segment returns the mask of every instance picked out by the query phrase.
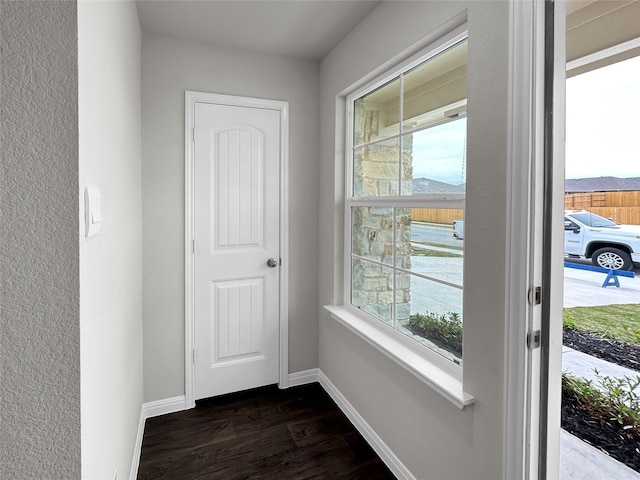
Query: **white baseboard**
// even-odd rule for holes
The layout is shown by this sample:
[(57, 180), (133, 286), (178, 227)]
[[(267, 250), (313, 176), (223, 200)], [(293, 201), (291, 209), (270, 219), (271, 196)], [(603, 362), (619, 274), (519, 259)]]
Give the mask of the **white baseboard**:
[(146, 403), (142, 405), (137, 435), (130, 474), (130, 480), (137, 480), (143, 438), (146, 419), (157, 416), (184, 410), (186, 409), (186, 397), (184, 395)]
[(289, 375), (289, 379), (288, 386), (291, 387), (303, 385), (318, 382), (319, 369), (316, 368), (290, 374)]
[(335, 402), (373, 449), (396, 477), (400, 480), (417, 480), (408, 469), (382, 440), (364, 419), (348, 401), (322, 371), (318, 369), (318, 380), (320, 384)]
[(182, 395), (152, 402), (150, 402), (143, 404), (143, 411), (145, 418), (150, 418), (161, 415), (186, 410), (186, 397)]
[(134, 451), (130, 473), (130, 480), (135, 480), (137, 479), (140, 460), (141, 454), (141, 450), (143, 438), (146, 419), (144, 415), (144, 404), (142, 405), (138, 428), (136, 440), (134, 447)]

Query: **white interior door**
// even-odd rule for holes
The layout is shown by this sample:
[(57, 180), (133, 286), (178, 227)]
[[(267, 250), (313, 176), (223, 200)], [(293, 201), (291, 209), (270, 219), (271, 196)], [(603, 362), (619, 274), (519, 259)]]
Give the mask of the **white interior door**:
[(280, 111), (269, 109), (195, 102), (194, 111), (194, 255), (193, 270), (194, 292), (194, 400), (275, 383), (279, 381), (280, 217)]

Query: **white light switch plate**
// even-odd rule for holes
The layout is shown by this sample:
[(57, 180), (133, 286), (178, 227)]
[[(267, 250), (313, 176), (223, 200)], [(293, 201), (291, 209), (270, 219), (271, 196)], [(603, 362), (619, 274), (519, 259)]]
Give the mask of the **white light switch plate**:
[(88, 238), (99, 233), (102, 220), (101, 201), (101, 193), (98, 188), (90, 187), (86, 187), (84, 192), (85, 208), (85, 236)]

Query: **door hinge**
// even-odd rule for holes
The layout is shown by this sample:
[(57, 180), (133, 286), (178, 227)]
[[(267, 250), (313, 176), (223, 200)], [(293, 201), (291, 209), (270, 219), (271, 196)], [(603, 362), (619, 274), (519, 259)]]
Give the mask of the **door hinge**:
[(194, 239), (192, 239), (192, 253), (195, 254), (196, 254), (196, 240)]
[(541, 331), (539, 330), (533, 330), (535, 331), (530, 331), (527, 335), (527, 345), (530, 350), (536, 349), (540, 347), (541, 341)]
[(196, 130), (194, 127), (192, 130), (192, 142), (195, 143), (196, 139)]
[(195, 349), (193, 349), (192, 353), (193, 361), (192, 359), (194, 365), (195, 364), (197, 363), (197, 350)]
[(530, 289), (528, 293), (528, 299), (530, 304), (533, 305), (537, 305), (541, 304), (541, 295), (542, 295), (540, 286), (538, 286)]

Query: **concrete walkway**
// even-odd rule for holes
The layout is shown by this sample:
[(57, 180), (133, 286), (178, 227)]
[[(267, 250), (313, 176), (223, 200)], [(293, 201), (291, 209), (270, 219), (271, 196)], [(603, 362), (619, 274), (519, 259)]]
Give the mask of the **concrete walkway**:
[(561, 447), (560, 452), (560, 480), (636, 480), (640, 479), (640, 474), (581, 440), (565, 431), (561, 430), (560, 443)]
[[(640, 474), (594, 447), (561, 429), (560, 474), (560, 480), (640, 480)], [(640, 276), (637, 268), (635, 279), (619, 277), (620, 287), (609, 286), (602, 289), (606, 274), (565, 268), (564, 295), (564, 307), (640, 303)], [(576, 376), (592, 380), (596, 379), (593, 369), (595, 368), (603, 375), (614, 377), (630, 376), (635, 377), (640, 373), (563, 346), (562, 362), (564, 370)]]
[(563, 371), (567, 371), (575, 376), (590, 380), (597, 386), (597, 378), (593, 369), (597, 369), (601, 376), (607, 376), (615, 378), (629, 377), (633, 378), (640, 376), (640, 372), (615, 364), (600, 359), (565, 346), (563, 346), (562, 363)]
[(443, 247), (433, 245), (425, 244), (418, 242), (411, 242), (412, 247), (417, 250), (432, 250), (440, 252), (444, 252), (452, 254), (459, 256), (463, 256), (463, 250), (459, 249)]

